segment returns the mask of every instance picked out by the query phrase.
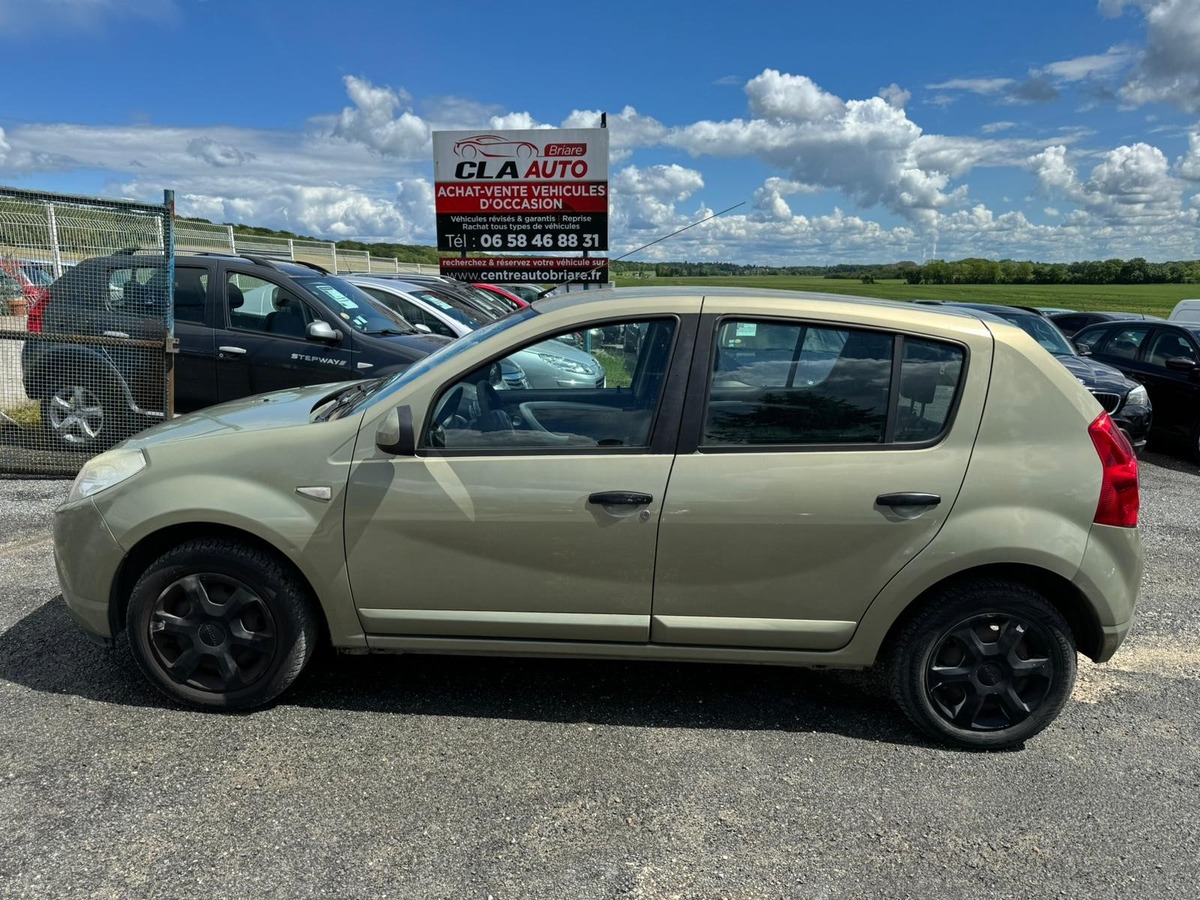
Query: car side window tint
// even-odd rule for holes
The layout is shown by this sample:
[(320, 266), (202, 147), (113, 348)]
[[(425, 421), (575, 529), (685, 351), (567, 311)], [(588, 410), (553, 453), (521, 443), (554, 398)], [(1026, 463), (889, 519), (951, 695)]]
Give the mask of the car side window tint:
[(1086, 349), (1092, 351), (1097, 351), (1099, 346), (1106, 338), (1112, 329), (1098, 328), (1071, 337), (1073, 342), (1078, 349)]
[(315, 321), (312, 312), (305, 304), (282, 287), (260, 278), (244, 273), (229, 273), (226, 282), (226, 298), (229, 311), (230, 326), (235, 329), (292, 337), (304, 337), (308, 323)]
[(422, 436), (421, 447), (434, 450), (513, 451), (623, 449), (648, 447), (672, 350), (677, 324), (674, 319), (606, 323), (593, 329), (550, 336), (477, 369), (447, 387), (438, 398)]
[(749, 320), (727, 320), (719, 327), (700, 446), (741, 446), (881, 443), (884, 439), (891, 378), (893, 343), (892, 335), (868, 331)]
[(167, 296), (166, 272), (162, 266), (131, 266), (111, 269), (109, 276), (108, 293), (109, 305), (112, 309), (139, 315), (161, 315), (165, 312)]
[(178, 321), (204, 324), (206, 317), (206, 303), (209, 275), (207, 269), (183, 266), (176, 264), (174, 280), (174, 319)]
[(1111, 337), (1100, 350), (1107, 356), (1119, 359), (1135, 359), (1138, 355), (1141, 346), (1149, 331), (1148, 327), (1136, 327), (1132, 328), (1121, 328), (1109, 333)]
[(894, 440), (899, 443), (922, 442), (934, 439), (945, 429), (963, 371), (964, 352), (961, 346), (907, 336), (904, 340), (899, 389), (899, 404)]
[(1186, 338), (1174, 332), (1165, 331), (1158, 334), (1150, 348), (1148, 355), (1148, 363), (1165, 368), (1167, 359), (1178, 358), (1197, 360), (1196, 350)]

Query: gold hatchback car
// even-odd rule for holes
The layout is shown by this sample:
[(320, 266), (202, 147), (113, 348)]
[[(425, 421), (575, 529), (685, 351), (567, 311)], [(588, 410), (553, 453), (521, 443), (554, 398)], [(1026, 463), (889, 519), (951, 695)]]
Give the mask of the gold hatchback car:
[[(80, 626), (104, 642), (125, 634), (144, 674), (170, 697), (199, 708), (243, 709), (271, 702), (293, 682), (321, 641), (345, 652), (488, 653), (864, 668), (880, 662), (899, 707), (927, 734), (962, 747), (997, 748), (1018, 744), (1049, 724), (1072, 693), (1077, 650), (1099, 663), (1111, 657), (1130, 628), (1141, 571), (1137, 458), (1097, 402), (1061, 365), (1018, 328), (976, 312), (812, 294), (694, 289), (582, 291), (544, 300), (465, 336), (389, 379), (281, 391), (218, 406), (161, 424), (87, 463), (55, 518), (56, 561), (64, 598)], [(606, 373), (597, 387), (524, 388), (512, 376), (518, 353), (558, 343), (592, 355)]]

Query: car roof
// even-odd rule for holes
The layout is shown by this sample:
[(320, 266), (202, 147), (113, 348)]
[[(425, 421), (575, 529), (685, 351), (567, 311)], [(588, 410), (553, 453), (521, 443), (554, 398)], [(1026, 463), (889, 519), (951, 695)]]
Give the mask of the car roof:
[(1179, 330), (1188, 334), (1200, 342), (1200, 324), (1189, 324), (1166, 319), (1157, 318), (1148, 320), (1134, 319), (1135, 320), (1124, 319), (1093, 323), (1082, 328), (1074, 337), (1077, 337), (1085, 332), (1093, 332), (1103, 329), (1118, 327), (1144, 326), (1154, 328)]
[(803, 302), (807, 301), (836, 304), (851, 308), (875, 308), (881, 311), (902, 312), (906, 315), (922, 315), (963, 320), (985, 321), (1016, 328), (985, 308), (978, 309), (936, 304), (926, 305), (903, 300), (889, 300), (851, 295), (820, 292), (756, 288), (693, 286), (644, 287), (640, 286), (564, 292), (556, 295), (545, 297), (531, 303), (529, 308), (539, 312), (550, 312), (594, 303), (598, 305), (615, 298), (630, 300), (677, 297), (682, 298), (711, 297), (781, 299)]

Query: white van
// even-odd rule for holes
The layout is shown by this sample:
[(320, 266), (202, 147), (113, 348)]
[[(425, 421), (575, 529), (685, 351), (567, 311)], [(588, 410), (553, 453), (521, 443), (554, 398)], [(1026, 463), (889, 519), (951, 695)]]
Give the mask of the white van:
[(1169, 320), (1174, 321), (1200, 323), (1200, 299), (1185, 299), (1178, 302), (1170, 314)]

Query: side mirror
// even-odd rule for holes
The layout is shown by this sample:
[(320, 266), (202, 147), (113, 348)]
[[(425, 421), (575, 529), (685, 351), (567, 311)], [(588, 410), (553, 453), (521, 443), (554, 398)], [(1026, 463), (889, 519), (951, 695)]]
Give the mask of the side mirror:
[(1090, 357), (1092, 354), (1090, 347), (1078, 345), (1072, 341), (1072, 344), (1075, 348), (1079, 356), (1084, 357)]
[(326, 322), (318, 320), (311, 323), (307, 326), (306, 335), (308, 339), (330, 343), (337, 343), (341, 341), (342, 335)]
[(377, 448), (386, 453), (398, 456), (415, 456), (415, 437), (412, 420), (411, 408), (405, 404), (389, 410), (377, 428), (375, 441)]
[(1196, 374), (1197, 370), (1197, 363), (1189, 357), (1173, 357), (1165, 359), (1165, 365), (1168, 370), (1184, 373)]

